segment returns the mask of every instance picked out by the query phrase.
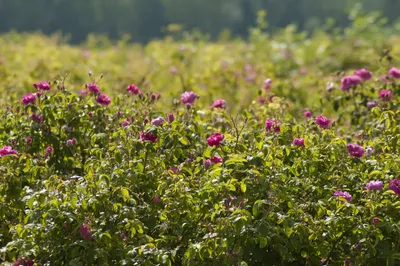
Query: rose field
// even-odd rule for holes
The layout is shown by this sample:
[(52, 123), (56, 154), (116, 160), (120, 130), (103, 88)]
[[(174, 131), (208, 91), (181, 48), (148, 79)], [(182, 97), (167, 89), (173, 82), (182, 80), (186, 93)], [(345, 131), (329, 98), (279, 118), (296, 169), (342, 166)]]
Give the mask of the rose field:
[(263, 30), (263, 16), (259, 17), (258, 26), (250, 30), (247, 39), (222, 38), (212, 41), (200, 33), (175, 33), (168, 37), (142, 45), (130, 43), (124, 36), (117, 42), (95, 34), (79, 45), (71, 45), (60, 35), (9, 33), (0, 35), (0, 265), (279, 265), (400, 265), (400, 34), (400, 28), (386, 28), (379, 17), (359, 15), (345, 30), (324, 29), (308, 34), (298, 31), (294, 26), (268, 33)]

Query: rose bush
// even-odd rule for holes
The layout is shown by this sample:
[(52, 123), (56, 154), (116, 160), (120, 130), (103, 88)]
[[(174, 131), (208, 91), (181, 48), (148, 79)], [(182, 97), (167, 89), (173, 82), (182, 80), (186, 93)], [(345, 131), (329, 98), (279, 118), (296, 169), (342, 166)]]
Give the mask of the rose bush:
[[(20, 35), (1, 38), (0, 50), (8, 49), (0, 82), (2, 88), (19, 88), (8, 97), (0, 113), (0, 260), (11, 265), (351, 265), (395, 265), (399, 263), (400, 215), (400, 131), (399, 106), (400, 86), (397, 77), (396, 59), (383, 58), (379, 66), (368, 53), (373, 53), (386, 42), (396, 44), (395, 39), (377, 37), (372, 44), (368, 32), (357, 39), (354, 34), (361, 30), (354, 25), (341, 43), (324, 33), (309, 39), (289, 28), (270, 39), (255, 29), (251, 32), (250, 46), (234, 41), (230, 44), (188, 42), (188, 49), (176, 49), (177, 44), (168, 40), (150, 43), (146, 48), (152, 56), (145, 61), (135, 48), (123, 43), (92, 56), (109, 67), (108, 73), (96, 78), (97, 71), (87, 73), (74, 70), (68, 74), (58, 74), (61, 62), (82, 64), (82, 59), (93, 68), (98, 68), (87, 53), (81, 55), (80, 48), (51, 44), (42, 52), (44, 37), (33, 36), (21, 39), (32, 46), (10, 48), (10, 43)], [(26, 49), (35, 49), (50, 60), (30, 60), (32, 56)], [(31, 71), (17, 63), (24, 55), (35, 67)], [(137, 79), (129, 77), (132, 69), (142, 74)], [(214, 60), (221, 57), (230, 59), (223, 64)], [(272, 41), (288, 44), (284, 50)], [(345, 71), (335, 75), (334, 70), (344, 67)], [(15, 48), (21, 55), (11, 59)], [(380, 32), (371, 26), (370, 33)], [(333, 83), (325, 90), (326, 81)], [(242, 52), (232, 56), (235, 49)]]

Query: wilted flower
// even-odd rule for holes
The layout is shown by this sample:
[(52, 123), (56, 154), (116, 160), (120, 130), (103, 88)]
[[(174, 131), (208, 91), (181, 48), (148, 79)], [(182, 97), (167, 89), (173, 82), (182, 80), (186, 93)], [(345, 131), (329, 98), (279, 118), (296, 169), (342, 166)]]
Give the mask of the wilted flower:
[(89, 117), (92, 117), (93, 116), (93, 112), (89, 111), (88, 114)]
[(367, 107), (371, 109), (372, 108), (377, 106), (377, 102), (375, 101), (368, 101), (367, 103)]
[(348, 144), (347, 147), (348, 150), (350, 155), (358, 158), (362, 157), (364, 154), (364, 148), (361, 146), (357, 144)]
[(367, 157), (371, 157), (374, 153), (374, 148), (370, 146), (367, 146), (365, 150), (366, 154)]
[(347, 192), (340, 191), (336, 191), (334, 194), (335, 197), (339, 197), (343, 198), (347, 201), (350, 202), (352, 200), (352, 196)]
[(390, 69), (388, 73), (389, 75), (390, 76), (394, 78), (400, 78), (400, 69), (394, 67)]
[(386, 90), (384, 89), (379, 92), (379, 96), (382, 100), (386, 101), (390, 101), (392, 98), (392, 92), (390, 90)]
[(160, 117), (157, 118), (152, 120), (151, 123), (151, 124), (155, 126), (159, 126), (163, 124), (164, 124), (165, 121), (164, 118)]
[(128, 86), (127, 89), (128, 93), (135, 95), (141, 94), (141, 91), (140, 90), (136, 85), (132, 84)]
[(105, 105), (109, 105), (111, 103), (111, 99), (105, 94), (99, 94), (96, 100), (99, 104)]
[(207, 140), (209, 146), (217, 146), (217, 148), (224, 139), (224, 135), (219, 133), (214, 133), (216, 134), (211, 135)]
[(335, 88), (335, 84), (332, 82), (328, 82), (327, 84), (326, 91), (330, 92)]
[(80, 228), (80, 232), (82, 237), (86, 240), (88, 240), (92, 239), (92, 232), (87, 224), (82, 224)]
[(149, 133), (140, 133), (140, 140), (143, 141), (149, 141), (153, 143), (155, 143), (157, 140), (157, 136), (153, 135), (150, 131)]
[(373, 218), (373, 223), (375, 224), (379, 223), (380, 219), (376, 217)]
[(391, 180), (389, 184), (389, 189), (395, 192), (395, 194), (400, 195), (400, 180)]
[(88, 91), (86, 89), (82, 89), (81, 91), (80, 89), (80, 96), (87, 96), (88, 95)]
[(43, 117), (40, 115), (33, 113), (30, 117), (30, 119), (38, 123), (41, 123), (43, 121)]
[(215, 101), (214, 101), (212, 105), (212, 109), (213, 108), (225, 109), (226, 107), (226, 101), (222, 99), (220, 99)]
[(177, 167), (173, 167), (168, 170), (175, 174), (178, 174), (179, 173), (179, 169)]
[(264, 90), (269, 90), (272, 86), (272, 80), (270, 79), (266, 79), (264, 82)]
[(33, 143), (31, 142), (33, 141), (32, 138), (28, 137), (27, 137), (25, 140), (27, 144)]
[(315, 120), (315, 123), (321, 128), (326, 129), (330, 128), (330, 124), (331, 120), (326, 117), (321, 115), (318, 115)]
[(341, 88), (343, 91), (347, 91), (354, 87), (355, 87), (360, 84), (362, 80), (361, 79), (359, 76), (346, 76), (342, 78), (341, 83)]
[(199, 96), (193, 92), (184, 92), (181, 96), (181, 101), (186, 104), (193, 104), (194, 102)]
[(296, 138), (293, 140), (293, 144), (297, 146), (304, 146), (304, 138)]
[(280, 127), (277, 121), (272, 121), (274, 120), (267, 119), (265, 124), (265, 128), (267, 132), (271, 132), (272, 131), (276, 132), (280, 132)]
[(369, 190), (379, 190), (379, 191), (383, 189), (383, 182), (378, 180), (374, 180), (376, 181), (370, 181), (370, 182), (366, 184), (366, 189)]
[(178, 68), (174, 66), (172, 66), (169, 70), (169, 71), (171, 74), (175, 74), (178, 73)]
[(96, 94), (100, 93), (100, 89), (98, 85), (95, 83), (89, 83), (91, 84), (87, 84), (86, 87), (88, 90), (94, 94)]
[(25, 105), (29, 105), (27, 104), (34, 103), (36, 100), (36, 96), (34, 94), (30, 93), (27, 94), (26, 94), (22, 97), (21, 102)]
[(123, 127), (126, 127), (130, 125), (130, 122), (128, 120), (124, 120), (122, 124)]
[(18, 153), (17, 151), (13, 150), (14, 149), (10, 146), (3, 146), (2, 150), (1, 148), (0, 151), (0, 157), (8, 155), (17, 155)]
[(346, 258), (344, 262), (346, 266), (347, 265), (350, 265), (351, 263), (351, 262), (350, 258)]
[(174, 114), (170, 113), (168, 116), (168, 119), (171, 124), (175, 119), (175, 118)]
[(372, 73), (366, 69), (359, 69), (354, 72), (355, 75), (359, 77), (363, 80), (368, 80), (372, 78)]
[(210, 158), (210, 161), (213, 163), (222, 163), (223, 161), (223, 159), (222, 158), (218, 156), (213, 156), (215, 157)]
[(50, 90), (50, 84), (46, 81), (41, 81), (40, 83), (34, 84), (33, 85), (36, 89), (43, 90)]

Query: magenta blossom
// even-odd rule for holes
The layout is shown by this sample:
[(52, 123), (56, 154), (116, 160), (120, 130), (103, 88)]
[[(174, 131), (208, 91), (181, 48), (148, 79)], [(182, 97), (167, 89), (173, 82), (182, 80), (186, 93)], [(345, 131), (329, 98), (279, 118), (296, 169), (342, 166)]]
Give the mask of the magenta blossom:
[(257, 102), (261, 104), (264, 104), (266, 101), (267, 100), (263, 97), (261, 96), (257, 98)]
[(200, 97), (195, 93), (193, 92), (184, 92), (181, 96), (181, 101), (186, 104), (193, 104), (196, 99)]
[(18, 152), (14, 150), (13, 149), (11, 146), (3, 146), (2, 150), (1, 148), (0, 151), (0, 157), (8, 155), (18, 155)]
[(380, 219), (376, 217), (373, 218), (373, 223), (376, 224), (378, 224), (380, 221)]
[(74, 146), (77, 142), (78, 141), (74, 138), (70, 139), (69, 138), (66, 142), (67, 146)]
[(293, 140), (293, 144), (297, 146), (304, 146), (304, 138), (296, 138)]
[(111, 99), (105, 94), (99, 94), (96, 100), (99, 104), (105, 105), (109, 105), (111, 103)]
[(151, 99), (152, 101), (159, 100), (161, 98), (161, 94), (159, 93), (152, 93), (151, 95)]
[(265, 124), (265, 128), (267, 132), (271, 132), (272, 131), (276, 132), (280, 132), (280, 127), (277, 121), (272, 120), (268, 119), (267, 119)]
[(53, 153), (54, 152), (54, 148), (50, 146), (49, 145), (46, 149), (46, 152), (44, 156), (46, 158), (50, 156), (52, 152)]
[(312, 112), (309, 110), (304, 110), (303, 113), (304, 116), (308, 119), (312, 117)]
[(32, 260), (27, 260), (22, 258), (18, 258), (13, 264), (15, 266), (21, 266), (19, 265), (28, 266), (32, 266), (34, 265), (34, 261)]
[(390, 76), (397, 79), (400, 78), (400, 69), (394, 67), (390, 69), (388, 73), (389, 75)]
[(212, 163), (210, 159), (206, 159), (204, 162), (204, 166), (207, 168), (209, 168), (212, 164)]
[(46, 81), (41, 81), (40, 83), (34, 84), (33, 85), (36, 89), (43, 90), (50, 90), (50, 84)]
[(364, 151), (365, 152), (363, 147), (357, 144), (348, 144), (347, 147), (348, 151), (350, 155), (355, 157), (360, 158), (364, 155)]
[(341, 88), (343, 91), (347, 91), (355, 87), (361, 83), (362, 79), (358, 76), (346, 76), (342, 78), (341, 83)]
[(384, 89), (379, 92), (379, 97), (384, 101), (390, 101), (392, 98), (392, 92), (390, 90), (386, 90)]
[(100, 89), (98, 85), (95, 83), (89, 83), (91, 84), (87, 84), (86, 87), (91, 93), (96, 94), (96, 95), (100, 93)]
[(348, 202), (350, 202), (352, 200), (352, 196), (347, 192), (340, 191), (336, 191), (334, 194), (334, 196), (338, 198), (338, 197), (343, 198)]
[(214, 133), (216, 134), (211, 135), (207, 140), (209, 146), (217, 146), (217, 148), (224, 139), (224, 135), (219, 133)]
[(226, 107), (226, 101), (222, 99), (221, 99), (214, 101), (212, 105), (213, 110), (214, 108), (225, 109)]
[(124, 122), (123, 120), (122, 126), (125, 127), (129, 126), (130, 124), (131, 123), (127, 120), (125, 120)]
[(159, 126), (163, 125), (165, 121), (164, 118), (160, 117), (157, 118), (152, 120), (151, 123), (151, 124), (155, 126)]
[(372, 73), (366, 69), (359, 69), (354, 72), (355, 75), (359, 77), (363, 80), (370, 80), (372, 77)]
[(218, 156), (213, 156), (215, 157), (210, 158), (210, 161), (213, 163), (217, 164), (218, 163), (222, 163), (223, 161), (223, 159), (222, 158)]
[(27, 144), (28, 144), (32, 143), (33, 139), (29, 137), (28, 136), (25, 140)]
[(370, 182), (366, 184), (366, 189), (369, 190), (379, 190), (379, 191), (383, 189), (383, 182), (378, 180), (374, 180), (376, 181), (370, 181)]
[(389, 189), (395, 192), (395, 194), (400, 195), (400, 180), (398, 179), (396, 180), (391, 180), (389, 184)]
[(330, 128), (330, 123), (331, 123), (330, 119), (327, 118), (327, 117), (320, 115), (318, 115), (315, 120), (315, 123), (320, 126), (319, 127), (323, 129), (327, 129)]
[(82, 237), (86, 240), (91, 240), (92, 238), (92, 232), (87, 224), (82, 224), (80, 228), (80, 232)]
[(175, 119), (175, 118), (174, 114), (170, 113), (168, 116), (168, 119), (171, 124)]
[(155, 143), (156, 142), (158, 137), (154, 135), (150, 132), (148, 133), (140, 133), (140, 140), (143, 141), (149, 141), (153, 143)]
[(161, 201), (161, 197), (157, 195), (153, 197), (152, 201), (155, 203), (159, 203)]
[(27, 94), (26, 94), (22, 97), (21, 102), (25, 105), (29, 105), (27, 104), (34, 103), (36, 100), (36, 96), (34, 94), (30, 93)]
[(141, 94), (142, 93), (138, 87), (136, 85), (132, 84), (128, 86), (127, 89), (128, 93), (135, 95)]

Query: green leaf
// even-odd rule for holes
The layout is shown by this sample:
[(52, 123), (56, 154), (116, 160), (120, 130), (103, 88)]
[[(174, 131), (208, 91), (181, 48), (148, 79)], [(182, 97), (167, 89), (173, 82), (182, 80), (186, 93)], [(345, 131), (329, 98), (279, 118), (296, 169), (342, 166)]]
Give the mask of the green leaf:
[(245, 193), (247, 189), (245, 184), (243, 183), (241, 183), (240, 186), (242, 192)]
[(130, 195), (128, 190), (126, 188), (122, 188), (121, 191), (123, 199), (125, 202), (129, 200), (130, 199)]
[(265, 237), (261, 237), (260, 240), (259, 247), (261, 248), (265, 248), (267, 246), (268, 242), (267, 238)]

